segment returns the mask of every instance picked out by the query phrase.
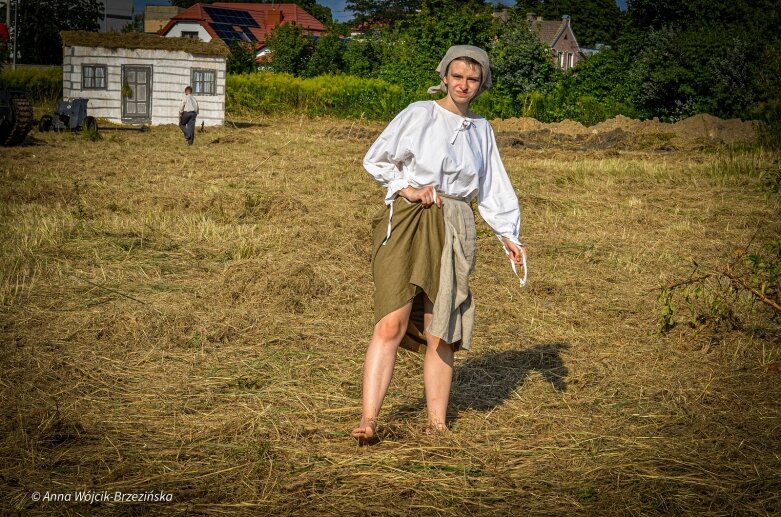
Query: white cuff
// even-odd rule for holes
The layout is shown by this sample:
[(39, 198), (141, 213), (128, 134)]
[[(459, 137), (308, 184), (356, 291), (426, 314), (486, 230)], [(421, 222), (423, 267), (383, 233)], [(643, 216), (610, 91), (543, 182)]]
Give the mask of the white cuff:
[(406, 179), (401, 178), (399, 179), (395, 179), (388, 183), (387, 188), (387, 193), (385, 199), (385, 205), (391, 205), (396, 197), (398, 192), (399, 191), (405, 188), (410, 185)]
[(520, 241), (516, 236), (510, 234), (506, 234), (500, 235), (497, 234), (497, 238), (499, 239), (502, 244), (504, 248), (504, 244), (503, 240), (505, 237), (507, 238), (518, 247), (523, 247), (523, 245)]

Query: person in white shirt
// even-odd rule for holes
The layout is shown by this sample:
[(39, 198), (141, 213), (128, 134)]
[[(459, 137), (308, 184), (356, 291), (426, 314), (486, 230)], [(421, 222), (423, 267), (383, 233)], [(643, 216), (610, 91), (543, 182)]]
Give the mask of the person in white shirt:
[(377, 418), (391, 379), (399, 345), (415, 350), (425, 346), (424, 379), (428, 421), (426, 433), (446, 431), (446, 415), (452, 379), (454, 350), (469, 349), (474, 309), (466, 279), (474, 266), (476, 233), (470, 200), (475, 199), (481, 216), (491, 226), (515, 269), (517, 264), (526, 264), (526, 251), (519, 240), (520, 212), (517, 197), (501, 160), (492, 128), (488, 121), (469, 110), (470, 103), (491, 85), (490, 63), (486, 52), (474, 46), (460, 45), (450, 48), (437, 68), (442, 83), (429, 89), (429, 93), (444, 92), (445, 96), (438, 100), (412, 103), (394, 118), (370, 148), (364, 159), (364, 168), (387, 192), (384, 210), (375, 218), (372, 264), (375, 287), (375, 325), (364, 363), (361, 421), (351, 434), (361, 445), (376, 441)]
[(194, 140), (195, 126), (196, 119), (199, 112), (198, 104), (196, 99), (192, 94), (192, 88), (188, 85), (184, 91), (185, 96), (184, 97), (179, 112), (179, 127), (183, 134), (188, 145), (193, 145)]

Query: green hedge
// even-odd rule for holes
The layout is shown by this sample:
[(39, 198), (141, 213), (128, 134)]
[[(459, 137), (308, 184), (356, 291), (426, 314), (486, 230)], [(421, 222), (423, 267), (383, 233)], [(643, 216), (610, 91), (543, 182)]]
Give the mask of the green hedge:
[(63, 74), (62, 67), (54, 67), (45, 69), (33, 68), (17, 68), (17, 70), (12, 70), (9, 68), (3, 68), (0, 72), (0, 87), (14, 87), (27, 89), (30, 99), (33, 104), (45, 104), (49, 105), (62, 96), (62, 82)]
[(256, 112), (271, 114), (276, 113), (298, 112), (313, 115), (331, 115), (339, 117), (362, 117), (372, 119), (389, 120), (409, 103), (414, 100), (414, 96), (404, 91), (400, 86), (391, 84), (379, 79), (367, 79), (345, 75), (328, 75), (311, 78), (298, 78), (288, 74), (264, 72), (245, 74), (228, 74), (226, 82), (226, 110), (231, 113)]
[[(258, 72), (246, 74), (228, 74), (226, 82), (226, 112), (232, 114), (255, 113), (273, 114), (288, 113), (303, 113), (311, 115), (328, 115), (346, 118), (364, 118), (388, 121), (412, 101), (433, 98), (422, 91), (411, 92), (398, 85), (379, 79), (362, 78), (348, 75), (328, 75), (311, 78), (299, 78), (285, 73)], [(560, 91), (544, 94), (537, 92), (514, 101), (498, 92), (488, 90), (473, 106), (473, 110), (489, 119), (510, 116), (530, 116), (545, 122), (557, 121), (568, 118), (590, 125), (620, 113), (629, 116), (639, 116), (629, 106), (609, 99), (599, 100), (593, 97), (567, 95)], [(20, 87), (28, 90), (31, 100), (35, 105), (48, 107), (62, 96), (62, 67), (45, 69), (21, 68), (13, 71), (6, 68), (0, 71), (0, 86)], [(777, 140), (778, 124), (770, 123), (774, 133)]]

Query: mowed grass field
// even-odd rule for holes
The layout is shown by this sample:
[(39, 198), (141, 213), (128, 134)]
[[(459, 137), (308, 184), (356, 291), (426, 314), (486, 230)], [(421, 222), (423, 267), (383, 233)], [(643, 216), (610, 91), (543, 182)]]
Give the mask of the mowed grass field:
[[(146, 133), (104, 131), (97, 142), (72, 134), (32, 134), (27, 146), (0, 149), (0, 273), (0, 469), (1, 513), (77, 515), (574, 515), (769, 515), (781, 513), (781, 375), (781, 326), (764, 305), (736, 294), (733, 321), (687, 326), (683, 320), (667, 334), (658, 333), (659, 290), (706, 269), (725, 268), (744, 252), (778, 238), (781, 225), (779, 194), (763, 184), (764, 173), (778, 167), (778, 157), (765, 151), (707, 148), (697, 151), (586, 151), (502, 148), (503, 158), (523, 206), (523, 239), (530, 252), (529, 285), (521, 290), (495, 237), (480, 220), (478, 265), (471, 281), (478, 313), (472, 351), (457, 356), (447, 435), (426, 437), (421, 357), (402, 350), (379, 425), (380, 444), (359, 449), (348, 434), (359, 418), (362, 362), (373, 324), (370, 221), (382, 207), (383, 192), (362, 169), (361, 159), (382, 124), (292, 117), (260, 119), (197, 133), (195, 147), (187, 148), (177, 127), (156, 127)], [(81, 491), (170, 494), (171, 502), (100, 503), (33, 501), (33, 494), (73, 494)]]

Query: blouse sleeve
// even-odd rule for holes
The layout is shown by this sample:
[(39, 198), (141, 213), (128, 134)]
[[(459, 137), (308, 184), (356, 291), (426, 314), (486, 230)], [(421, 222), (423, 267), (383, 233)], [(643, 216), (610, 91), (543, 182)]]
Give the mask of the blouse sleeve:
[(402, 164), (413, 155), (409, 143), (412, 139), (410, 134), (415, 131), (417, 124), (412, 110), (408, 108), (398, 114), (385, 129), (370, 148), (364, 158), (363, 164), (368, 173), (383, 187), (387, 189), (385, 203), (390, 205), (398, 192), (409, 185), (408, 179), (404, 176)]
[(483, 219), (490, 225), (500, 242), (503, 237), (507, 237), (518, 246), (522, 246), (519, 237), (521, 215), (518, 200), (501, 159), (493, 131), (489, 124), (487, 139), (487, 154), (485, 162), (485, 168), (479, 178), (479, 188), (477, 196), (478, 209)]

